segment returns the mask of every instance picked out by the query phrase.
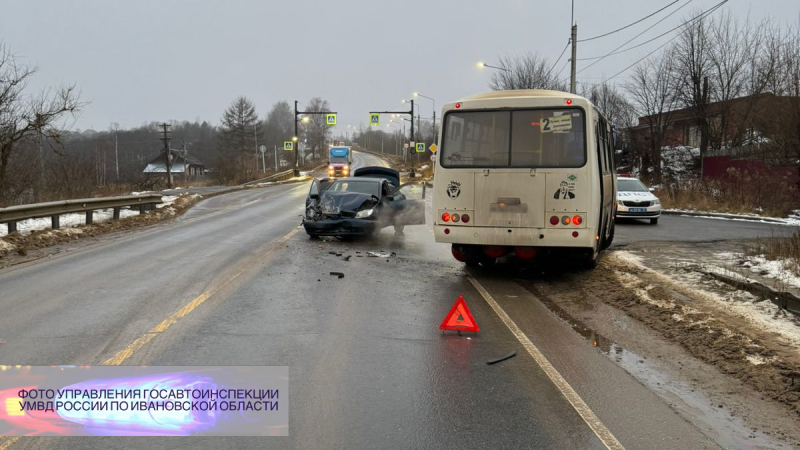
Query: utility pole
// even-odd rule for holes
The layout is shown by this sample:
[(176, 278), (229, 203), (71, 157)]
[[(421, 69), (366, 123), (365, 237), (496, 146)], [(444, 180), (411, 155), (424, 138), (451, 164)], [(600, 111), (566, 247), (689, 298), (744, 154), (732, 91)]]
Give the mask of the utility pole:
[(119, 182), (120, 177), (119, 172), (118, 148), (118, 124), (115, 123), (113, 127), (114, 131), (115, 147), (115, 158), (116, 178), (116, 182)]
[(293, 139), (294, 143), (294, 161), (293, 165), (294, 177), (299, 177), (298, 160), (299, 134), (298, 133), (298, 102), (299, 101), (295, 100), (294, 105), (294, 135)]
[(577, 45), (577, 25), (573, 23), (571, 34), (571, 66), (570, 89), (570, 93), (576, 94), (576, 67)]
[(182, 139), (182, 151), (183, 163), (184, 177), (184, 181), (187, 182), (189, 181), (189, 164), (187, 160), (188, 156), (188, 150), (187, 148), (185, 139)]
[(274, 156), (275, 170), (276, 174), (279, 170), (278, 163), (278, 154), (277, 145), (275, 145), (274, 148)]
[(172, 188), (172, 180), (170, 154), (170, 145), (171, 133), (170, 129), (171, 125), (164, 123), (161, 125), (163, 136), (160, 140), (164, 141), (164, 150), (166, 173), (167, 188), (170, 189)]

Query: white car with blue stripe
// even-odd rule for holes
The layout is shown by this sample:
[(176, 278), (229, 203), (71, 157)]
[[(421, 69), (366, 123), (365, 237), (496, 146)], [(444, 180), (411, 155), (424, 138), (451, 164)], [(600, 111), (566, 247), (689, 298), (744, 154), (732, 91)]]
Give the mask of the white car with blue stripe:
[(616, 218), (624, 218), (649, 219), (651, 224), (656, 225), (661, 214), (661, 201), (641, 181), (636, 178), (621, 176), (617, 178), (618, 193), (617, 191), (617, 207)]

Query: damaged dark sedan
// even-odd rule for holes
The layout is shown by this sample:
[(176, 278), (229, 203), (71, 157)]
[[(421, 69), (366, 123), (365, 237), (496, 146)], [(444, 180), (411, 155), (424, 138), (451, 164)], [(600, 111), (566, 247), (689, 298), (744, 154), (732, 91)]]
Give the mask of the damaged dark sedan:
[(399, 175), (396, 170), (382, 167), (366, 167), (355, 170), (352, 177), (338, 179), (334, 181), (314, 179), (306, 201), (306, 211), (303, 218), (303, 225), (309, 236), (371, 236), (379, 234), (383, 228), (393, 226), (396, 232), (402, 232), (406, 225), (425, 224), (424, 210), (425, 185), (415, 182), (399, 185)]

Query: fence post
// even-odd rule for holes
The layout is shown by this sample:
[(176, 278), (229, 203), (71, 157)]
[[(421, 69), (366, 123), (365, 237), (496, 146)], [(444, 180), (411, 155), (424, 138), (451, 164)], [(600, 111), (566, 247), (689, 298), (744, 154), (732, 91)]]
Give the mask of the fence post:
[(60, 216), (58, 215), (55, 215), (51, 216), (51, 228), (54, 229), (59, 229), (60, 227)]
[(114, 207), (113, 210), (113, 220), (119, 220), (120, 218), (120, 207)]
[(93, 223), (93, 210), (87, 210), (85, 213), (85, 223), (88, 225)]
[(15, 221), (9, 221), (8, 223), (7, 221), (8, 234), (10, 234), (17, 231), (17, 225)]

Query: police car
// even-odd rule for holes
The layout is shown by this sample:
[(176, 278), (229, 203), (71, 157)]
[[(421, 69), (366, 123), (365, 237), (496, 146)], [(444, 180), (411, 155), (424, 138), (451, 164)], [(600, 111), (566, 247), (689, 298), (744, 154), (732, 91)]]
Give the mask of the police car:
[(616, 218), (624, 218), (649, 219), (651, 224), (656, 225), (661, 214), (661, 205), (660, 201), (638, 178), (619, 176), (617, 180), (618, 189), (617, 196), (618, 205), (616, 214)]

